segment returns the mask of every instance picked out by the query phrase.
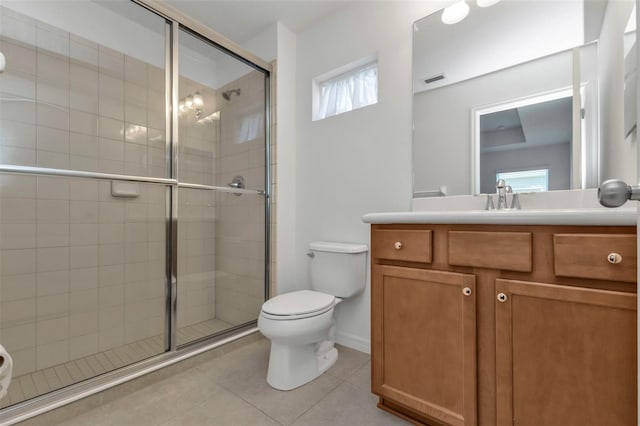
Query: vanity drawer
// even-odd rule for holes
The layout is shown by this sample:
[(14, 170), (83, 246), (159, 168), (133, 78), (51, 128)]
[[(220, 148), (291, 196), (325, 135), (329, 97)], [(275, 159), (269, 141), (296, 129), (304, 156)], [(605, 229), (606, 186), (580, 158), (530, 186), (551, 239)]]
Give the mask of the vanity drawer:
[[(554, 256), (554, 270), (556, 276), (630, 282), (636, 282), (637, 277), (636, 273), (637, 251), (635, 234), (626, 235), (612, 234), (554, 234), (553, 238)], [(621, 257), (616, 258), (615, 254)]]
[(394, 260), (411, 262), (428, 263), (432, 262), (432, 230), (374, 230), (373, 237), (373, 251), (376, 259)]
[(528, 232), (492, 232), (470, 231), (448, 231), (448, 257), (450, 265), (466, 266), (525, 272), (532, 272), (532, 234)]

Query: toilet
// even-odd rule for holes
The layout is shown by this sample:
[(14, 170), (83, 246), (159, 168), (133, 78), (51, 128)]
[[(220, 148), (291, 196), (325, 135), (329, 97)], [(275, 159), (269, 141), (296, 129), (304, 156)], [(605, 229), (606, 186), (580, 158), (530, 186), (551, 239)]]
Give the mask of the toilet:
[(271, 345), (267, 377), (267, 381), (273, 388), (281, 390), (291, 390), (312, 381), (336, 363), (338, 351), (334, 346), (334, 330), (333, 319), (335, 306), (344, 299), (354, 296), (365, 288), (366, 280), (366, 257), (368, 250), (367, 245), (323, 241), (310, 243), (308, 254), (311, 258), (311, 290), (294, 291), (273, 297), (263, 304), (258, 322), (260, 332), (271, 341)]

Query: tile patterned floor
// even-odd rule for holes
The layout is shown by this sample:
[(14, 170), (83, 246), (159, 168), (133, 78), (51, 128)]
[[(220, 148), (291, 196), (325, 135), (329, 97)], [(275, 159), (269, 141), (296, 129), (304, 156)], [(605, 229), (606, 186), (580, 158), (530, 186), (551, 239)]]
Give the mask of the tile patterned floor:
[(120, 426), (124, 425), (147, 426), (190, 426), (209, 425), (232, 426), (277, 426), (290, 425), (294, 426), (357, 425), (377, 426), (406, 425), (406, 422), (377, 408), (377, 398), (370, 393), (370, 364), (368, 355), (345, 347), (339, 347), (339, 358), (335, 366), (319, 378), (295, 390), (284, 392), (271, 389), (265, 381), (269, 351), (269, 340), (261, 339), (220, 357), (198, 365), (147, 387), (58, 424), (56, 426)]
[[(13, 379), (8, 394), (0, 403), (0, 409), (23, 401), (67, 386), (142, 360), (164, 352), (164, 336), (155, 336), (147, 339), (129, 344), (45, 369), (22, 375)], [(178, 329), (178, 344), (190, 342), (216, 333), (229, 328), (231, 324), (215, 319), (214, 319)]]

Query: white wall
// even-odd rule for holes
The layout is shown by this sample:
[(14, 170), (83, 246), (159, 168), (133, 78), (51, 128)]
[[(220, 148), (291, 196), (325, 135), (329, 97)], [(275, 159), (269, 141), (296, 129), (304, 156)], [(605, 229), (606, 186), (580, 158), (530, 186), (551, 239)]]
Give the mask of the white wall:
[(624, 58), (623, 33), (634, 5), (634, 1), (610, 1), (607, 6), (598, 48), (600, 84), (601, 114), (600, 120), (601, 126), (601, 180), (616, 178), (631, 182), (635, 182), (637, 178), (637, 154), (636, 131), (625, 141), (624, 134)]
[[(370, 243), (369, 227), (360, 220), (366, 212), (409, 210), (411, 198), (412, 59), (412, 23), (431, 12), (436, 5), (430, 2), (362, 2), (354, 5), (320, 22), (297, 37), (297, 99), (296, 132), (297, 136), (296, 223), (278, 223), (278, 234), (295, 233), (296, 282), (285, 289), (309, 288), (308, 259), (305, 254), (309, 242), (322, 239), (340, 241)], [(378, 104), (312, 123), (311, 99), (312, 78), (376, 52), (379, 60), (379, 99)], [(369, 352), (370, 332), (370, 295), (368, 278), (365, 292), (337, 306), (337, 340), (342, 343)], [(290, 118), (280, 115), (279, 124)]]

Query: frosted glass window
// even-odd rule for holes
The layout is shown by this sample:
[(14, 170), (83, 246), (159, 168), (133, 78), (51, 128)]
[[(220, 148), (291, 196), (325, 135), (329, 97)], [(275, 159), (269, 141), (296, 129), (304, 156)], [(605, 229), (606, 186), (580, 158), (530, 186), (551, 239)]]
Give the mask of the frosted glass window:
[(358, 66), (340, 74), (332, 77), (315, 81), (317, 86), (314, 95), (316, 96), (313, 121), (319, 120), (377, 103), (378, 97), (378, 70), (377, 61), (369, 62), (364, 65)]
[(534, 170), (496, 173), (496, 180), (503, 179), (507, 184), (511, 186), (514, 193), (521, 192), (543, 192), (548, 191), (549, 182), (548, 169), (540, 169)]

